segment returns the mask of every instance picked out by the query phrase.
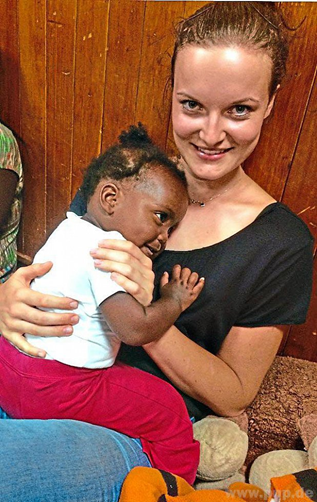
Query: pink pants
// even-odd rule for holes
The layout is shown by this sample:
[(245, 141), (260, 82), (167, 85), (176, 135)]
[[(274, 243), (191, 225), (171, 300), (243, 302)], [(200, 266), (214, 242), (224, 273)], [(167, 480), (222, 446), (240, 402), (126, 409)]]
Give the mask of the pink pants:
[(179, 394), (171, 385), (156, 377), (145, 372), (117, 362), (109, 369), (89, 369), (72, 367), (55, 361), (43, 360), (22, 354), (4, 339), (0, 336), (0, 405), (12, 418), (25, 419), (72, 419), (110, 428), (132, 437), (140, 438), (143, 450), (148, 456), (153, 466), (176, 474), (187, 480), (191, 485), (194, 481), (199, 460), (199, 443), (193, 439), (193, 429), (183, 400)]

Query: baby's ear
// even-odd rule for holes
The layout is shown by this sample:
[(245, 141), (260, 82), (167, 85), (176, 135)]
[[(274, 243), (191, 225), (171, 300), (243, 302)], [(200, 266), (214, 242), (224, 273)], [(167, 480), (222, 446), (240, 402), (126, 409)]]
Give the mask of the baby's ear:
[(115, 183), (105, 181), (105, 183), (100, 187), (99, 198), (100, 203), (102, 208), (110, 215), (114, 213), (115, 208), (118, 201), (120, 189)]

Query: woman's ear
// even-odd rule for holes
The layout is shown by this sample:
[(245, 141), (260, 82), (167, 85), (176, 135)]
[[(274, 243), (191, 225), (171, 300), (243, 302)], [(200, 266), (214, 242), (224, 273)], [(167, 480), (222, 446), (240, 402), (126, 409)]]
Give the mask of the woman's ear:
[(116, 184), (109, 182), (105, 182), (102, 186), (99, 193), (99, 201), (102, 209), (110, 215), (114, 213), (118, 200), (120, 196), (120, 188)]
[(278, 85), (268, 104), (265, 114), (264, 119), (265, 119), (270, 115), (273, 108), (276, 96), (278, 91), (280, 87), (280, 85)]

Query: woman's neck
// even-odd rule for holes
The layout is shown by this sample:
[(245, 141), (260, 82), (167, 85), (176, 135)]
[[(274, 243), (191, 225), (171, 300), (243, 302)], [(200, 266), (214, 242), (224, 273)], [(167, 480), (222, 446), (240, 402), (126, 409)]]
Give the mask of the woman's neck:
[(216, 180), (202, 180), (192, 176), (190, 172), (186, 172), (186, 176), (188, 184), (188, 188), (190, 203), (204, 206), (216, 198), (221, 197), (228, 192), (232, 190), (238, 185), (245, 181), (247, 177), (241, 166), (232, 171), (220, 179)]
[(237, 177), (229, 183), (222, 186), (231, 187), (221, 196), (216, 197), (204, 206), (197, 204), (190, 204), (184, 218), (169, 238), (166, 248), (168, 250), (190, 250), (205, 247), (216, 244), (232, 236), (242, 230), (253, 222), (265, 207), (275, 201), (272, 197), (268, 194), (247, 175), (241, 169), (241, 176)]

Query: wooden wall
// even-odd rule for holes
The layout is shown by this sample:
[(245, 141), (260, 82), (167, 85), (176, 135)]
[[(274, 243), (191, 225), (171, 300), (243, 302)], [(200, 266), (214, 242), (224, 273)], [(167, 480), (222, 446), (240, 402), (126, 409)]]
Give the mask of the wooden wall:
[[(198, 1), (82, 0), (0, 0), (0, 117), (19, 135), (25, 175), (24, 210), (19, 249), (22, 254), (32, 256), (63, 216), (81, 181), (82, 170), (91, 159), (115, 140), (119, 132), (127, 126), (140, 120), (145, 123), (156, 141), (170, 152), (175, 152), (172, 139), (170, 120), (170, 89), (167, 84), (173, 39), (173, 24), (205, 3)], [(261, 143), (252, 157), (247, 162), (246, 169), (253, 178), (279, 200), (289, 205), (308, 225), (315, 238), (317, 233), (317, 175), (316, 133), (317, 93), (316, 85), (317, 3), (286, 2), (281, 5), (290, 25), (296, 26), (304, 19), (303, 24), (293, 36), (288, 76), (277, 99), (274, 115), (264, 127)], [(291, 328), (284, 341), (282, 353), (317, 361), (317, 301), (315, 288), (308, 319), (306, 325)]]

